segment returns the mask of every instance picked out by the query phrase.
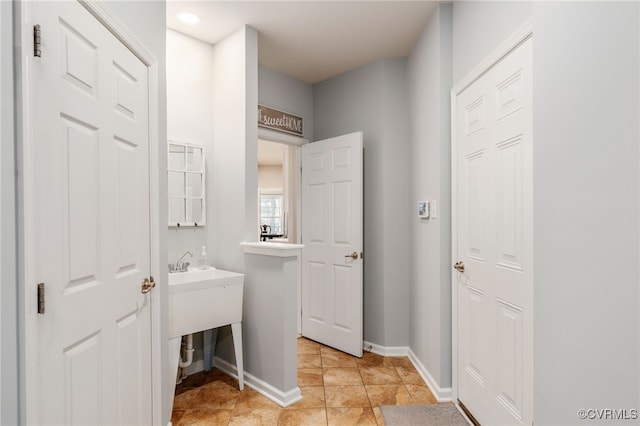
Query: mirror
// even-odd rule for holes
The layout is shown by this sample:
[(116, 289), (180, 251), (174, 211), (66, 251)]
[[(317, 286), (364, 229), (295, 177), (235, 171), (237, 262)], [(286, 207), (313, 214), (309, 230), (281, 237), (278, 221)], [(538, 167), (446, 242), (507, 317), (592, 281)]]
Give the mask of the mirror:
[(195, 226), (195, 227), (204, 226), (205, 222), (205, 174), (204, 147), (175, 141), (168, 141), (168, 217), (170, 227)]

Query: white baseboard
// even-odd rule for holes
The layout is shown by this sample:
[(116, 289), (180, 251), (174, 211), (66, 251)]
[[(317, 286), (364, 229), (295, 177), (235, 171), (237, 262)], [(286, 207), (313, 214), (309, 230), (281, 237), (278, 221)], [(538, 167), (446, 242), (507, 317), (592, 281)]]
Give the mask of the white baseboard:
[(452, 387), (441, 388), (433, 378), (425, 366), (420, 361), (413, 351), (408, 347), (387, 347), (365, 341), (363, 345), (364, 350), (383, 356), (391, 357), (398, 356), (407, 356), (410, 360), (431, 391), (438, 402), (452, 402)]
[[(393, 357), (394, 356), (407, 356), (414, 366), (429, 388), (438, 402), (452, 402), (452, 387), (444, 388), (440, 387), (424, 365), (420, 361), (414, 352), (408, 347), (387, 347), (364, 341), (363, 348), (367, 351), (383, 356)], [(298, 387), (286, 393), (275, 388), (268, 383), (244, 371), (246, 385), (282, 407), (286, 407), (302, 399), (301, 391)], [(236, 366), (218, 357), (214, 357), (214, 366), (229, 375), (238, 379)], [(185, 374), (190, 375), (204, 370), (204, 360), (198, 360), (185, 369)]]
[[(249, 387), (282, 407), (287, 407), (301, 400), (302, 398), (301, 392), (299, 387), (287, 392), (283, 392), (277, 389), (268, 383), (244, 371), (244, 377), (245, 385)], [(236, 366), (218, 357), (214, 357), (214, 366), (218, 369), (235, 378), (238, 379)]]
[(441, 388), (433, 378), (429, 372), (426, 368), (420, 361), (416, 355), (413, 351), (409, 349), (408, 353), (408, 357), (435, 397), (438, 402), (452, 402), (452, 387)]
[(408, 347), (401, 346), (393, 347), (387, 347), (375, 344), (370, 342), (364, 341), (363, 344), (363, 349), (366, 351), (371, 352), (378, 355), (391, 357), (398, 356), (408, 356), (409, 351)]

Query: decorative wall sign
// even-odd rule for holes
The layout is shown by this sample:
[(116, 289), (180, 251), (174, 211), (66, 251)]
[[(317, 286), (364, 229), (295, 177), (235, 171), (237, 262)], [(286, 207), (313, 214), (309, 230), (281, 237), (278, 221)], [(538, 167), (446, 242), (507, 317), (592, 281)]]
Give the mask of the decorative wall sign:
[(291, 134), (298, 136), (303, 136), (303, 129), (302, 118), (291, 114), (268, 107), (262, 105), (258, 105), (258, 126)]

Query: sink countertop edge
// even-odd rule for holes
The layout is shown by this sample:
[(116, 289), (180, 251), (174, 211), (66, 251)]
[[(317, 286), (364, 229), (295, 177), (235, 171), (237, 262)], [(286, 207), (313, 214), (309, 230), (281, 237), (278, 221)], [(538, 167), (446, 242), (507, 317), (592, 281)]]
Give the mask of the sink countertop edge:
[(244, 278), (244, 274), (236, 272), (218, 269), (216, 268), (212, 268), (207, 270), (201, 271), (197, 270), (185, 272), (170, 273), (168, 279), (169, 288), (174, 291), (179, 287), (186, 287), (198, 283), (210, 281), (215, 281), (226, 282), (240, 277)]

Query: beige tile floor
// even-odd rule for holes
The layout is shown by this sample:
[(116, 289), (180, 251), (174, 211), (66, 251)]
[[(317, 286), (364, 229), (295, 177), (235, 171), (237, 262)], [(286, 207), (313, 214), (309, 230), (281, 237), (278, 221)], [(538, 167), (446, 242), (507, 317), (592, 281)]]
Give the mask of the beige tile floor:
[(175, 426), (200, 425), (328, 425), (384, 425), (379, 405), (436, 404), (435, 398), (407, 357), (384, 357), (367, 352), (359, 359), (304, 338), (298, 338), (298, 384), (303, 396), (302, 400), (286, 408), (282, 408), (248, 387), (240, 393), (236, 380), (216, 369), (208, 373), (202, 372), (190, 376), (177, 386), (171, 423)]

